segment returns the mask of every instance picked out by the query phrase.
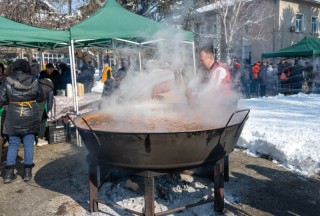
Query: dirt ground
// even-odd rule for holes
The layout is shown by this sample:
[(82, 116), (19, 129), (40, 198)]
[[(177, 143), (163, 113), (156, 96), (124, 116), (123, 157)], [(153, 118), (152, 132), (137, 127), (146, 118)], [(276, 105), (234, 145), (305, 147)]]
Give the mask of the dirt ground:
[[(85, 147), (78, 147), (73, 144), (62, 143), (60, 144), (52, 144), (35, 148), (35, 159), (34, 178), (28, 183), (23, 182), (21, 178), (21, 157), (18, 158), (17, 177), (11, 184), (0, 184), (0, 216), (11, 216), (30, 215), (34, 216), (53, 215), (90, 215), (88, 206), (87, 169), (85, 158), (87, 152)], [(225, 192), (231, 200), (226, 201), (224, 215), (306, 215), (311, 216), (316, 215), (320, 215), (320, 177), (306, 178), (299, 176), (264, 158), (252, 157), (236, 149), (230, 156), (230, 182), (225, 182)], [(92, 215), (113, 215), (102, 212), (91, 214)], [(132, 215), (127, 213), (117, 211), (118, 215)], [(191, 209), (188, 209), (178, 215), (184, 215)], [(2, 164), (1, 170), (3, 178), (4, 172), (4, 168)], [(205, 215), (202, 213), (200, 214), (194, 213), (191, 215)], [(205, 204), (211, 206), (213, 210), (213, 204)], [(23, 153), (21, 148), (19, 155)], [(6, 148), (4, 148), (3, 155), (6, 151)]]

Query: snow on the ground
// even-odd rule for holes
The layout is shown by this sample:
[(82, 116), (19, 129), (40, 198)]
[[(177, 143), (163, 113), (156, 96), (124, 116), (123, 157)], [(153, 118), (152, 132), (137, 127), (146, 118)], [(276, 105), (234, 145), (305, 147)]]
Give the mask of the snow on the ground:
[(240, 102), (240, 108), (248, 108), (251, 110), (247, 121), (237, 145), (248, 150), (248, 152), (267, 155), (284, 166), (294, 171), (307, 176), (316, 175), (320, 175), (320, 94), (312, 94), (308, 95), (300, 93), (300, 94), (288, 96), (280, 95), (270, 97), (243, 99)]

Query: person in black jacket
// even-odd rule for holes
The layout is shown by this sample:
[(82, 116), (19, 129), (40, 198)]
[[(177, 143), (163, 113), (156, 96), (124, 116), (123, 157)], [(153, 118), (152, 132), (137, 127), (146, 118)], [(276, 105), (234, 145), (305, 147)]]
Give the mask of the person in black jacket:
[(4, 124), (4, 131), (9, 137), (9, 145), (7, 155), (7, 162), (5, 172), (4, 183), (11, 183), (14, 176), (14, 168), (16, 164), (16, 159), (20, 143), (23, 143), (24, 149), (24, 172), (23, 177), (24, 181), (29, 181), (32, 177), (32, 169), (34, 166), (33, 160), (34, 154), (34, 147), (35, 135), (38, 134), (40, 123), (38, 106), (35, 100), (43, 101), (42, 95), (39, 87), (38, 80), (31, 72), (31, 68), (29, 62), (23, 59), (18, 59), (13, 64), (13, 71), (3, 82), (0, 87), (0, 106), (8, 105), (6, 117)]
[(66, 88), (67, 84), (72, 83), (72, 78), (71, 78), (72, 76), (70, 66), (63, 62), (58, 62), (56, 65), (57, 69), (60, 71), (61, 83), (60, 87), (58, 87), (58, 89), (62, 89), (66, 90)]
[(112, 95), (113, 92), (117, 89), (118, 89), (122, 81), (125, 77), (126, 75), (126, 71), (124, 70), (120, 70), (122, 71), (118, 71), (113, 77), (113, 78), (108, 79), (104, 84), (103, 92), (102, 93), (102, 97), (106, 97)]
[(52, 63), (48, 63), (46, 66), (46, 70), (41, 71), (39, 77), (39, 79), (49, 78), (52, 82), (54, 87), (54, 95), (57, 95), (59, 89), (62, 89), (62, 80), (59, 71), (55, 69), (54, 65)]
[[(2, 148), (5, 143), (6, 139), (7, 140), (4, 134), (3, 133), (3, 125), (5, 117), (5, 107), (0, 107), (0, 166), (1, 168), (2, 160)], [(4, 64), (0, 63), (0, 85), (6, 76)], [(1, 170), (0, 173), (1, 175)]]
[(260, 67), (258, 75), (260, 86), (260, 97), (262, 97), (266, 96), (266, 89), (268, 81), (267, 76), (268, 62), (263, 62), (262, 66)]
[(45, 101), (41, 102), (38, 101), (39, 112), (40, 118), (40, 130), (37, 141), (37, 146), (42, 146), (48, 144), (48, 141), (44, 140), (44, 138), (46, 130), (46, 124), (48, 117), (47, 113), (51, 110), (53, 106), (54, 94), (54, 86), (52, 81), (48, 78), (43, 78), (45, 79), (39, 79), (39, 86), (44, 100)]
[(80, 73), (77, 78), (77, 82), (85, 84), (84, 85), (84, 93), (91, 93), (91, 90), (94, 84), (94, 72), (95, 74), (94, 68), (91, 64), (91, 61), (88, 61), (90, 62), (84, 64), (80, 69), (81, 72)]

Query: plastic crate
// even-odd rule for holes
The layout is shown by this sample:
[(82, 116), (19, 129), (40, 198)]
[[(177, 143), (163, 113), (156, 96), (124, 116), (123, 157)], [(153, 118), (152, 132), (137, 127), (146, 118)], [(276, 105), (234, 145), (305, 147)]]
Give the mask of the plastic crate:
[(53, 122), (49, 122), (48, 124), (47, 133), (47, 139), (49, 144), (52, 144), (64, 142), (70, 142), (71, 140), (71, 133), (75, 132), (75, 127), (74, 129), (73, 125), (63, 123), (63, 120), (59, 119), (59, 120)]
[(49, 144), (52, 144), (57, 143), (66, 142), (67, 138), (65, 127), (63, 125), (61, 126), (49, 125), (48, 130), (47, 141), (48, 139)]

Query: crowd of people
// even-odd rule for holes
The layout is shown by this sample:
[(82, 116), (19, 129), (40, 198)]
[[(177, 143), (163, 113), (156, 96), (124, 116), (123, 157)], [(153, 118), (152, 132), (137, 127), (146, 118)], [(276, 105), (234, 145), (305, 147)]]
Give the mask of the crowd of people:
[(263, 97), (269, 95), (273, 95), (279, 93), (288, 94), (292, 93), (296, 93), (302, 91), (302, 87), (304, 80), (312, 78), (313, 68), (312, 64), (308, 61), (304, 63), (304, 66), (296, 60), (293, 65), (287, 61), (281, 61), (277, 64), (273, 64), (267, 61), (258, 61), (251, 65), (247, 63), (241, 65), (236, 61), (237, 66), (235, 66), (235, 60), (230, 68), (233, 87), (240, 92), (247, 98), (254, 97)]

